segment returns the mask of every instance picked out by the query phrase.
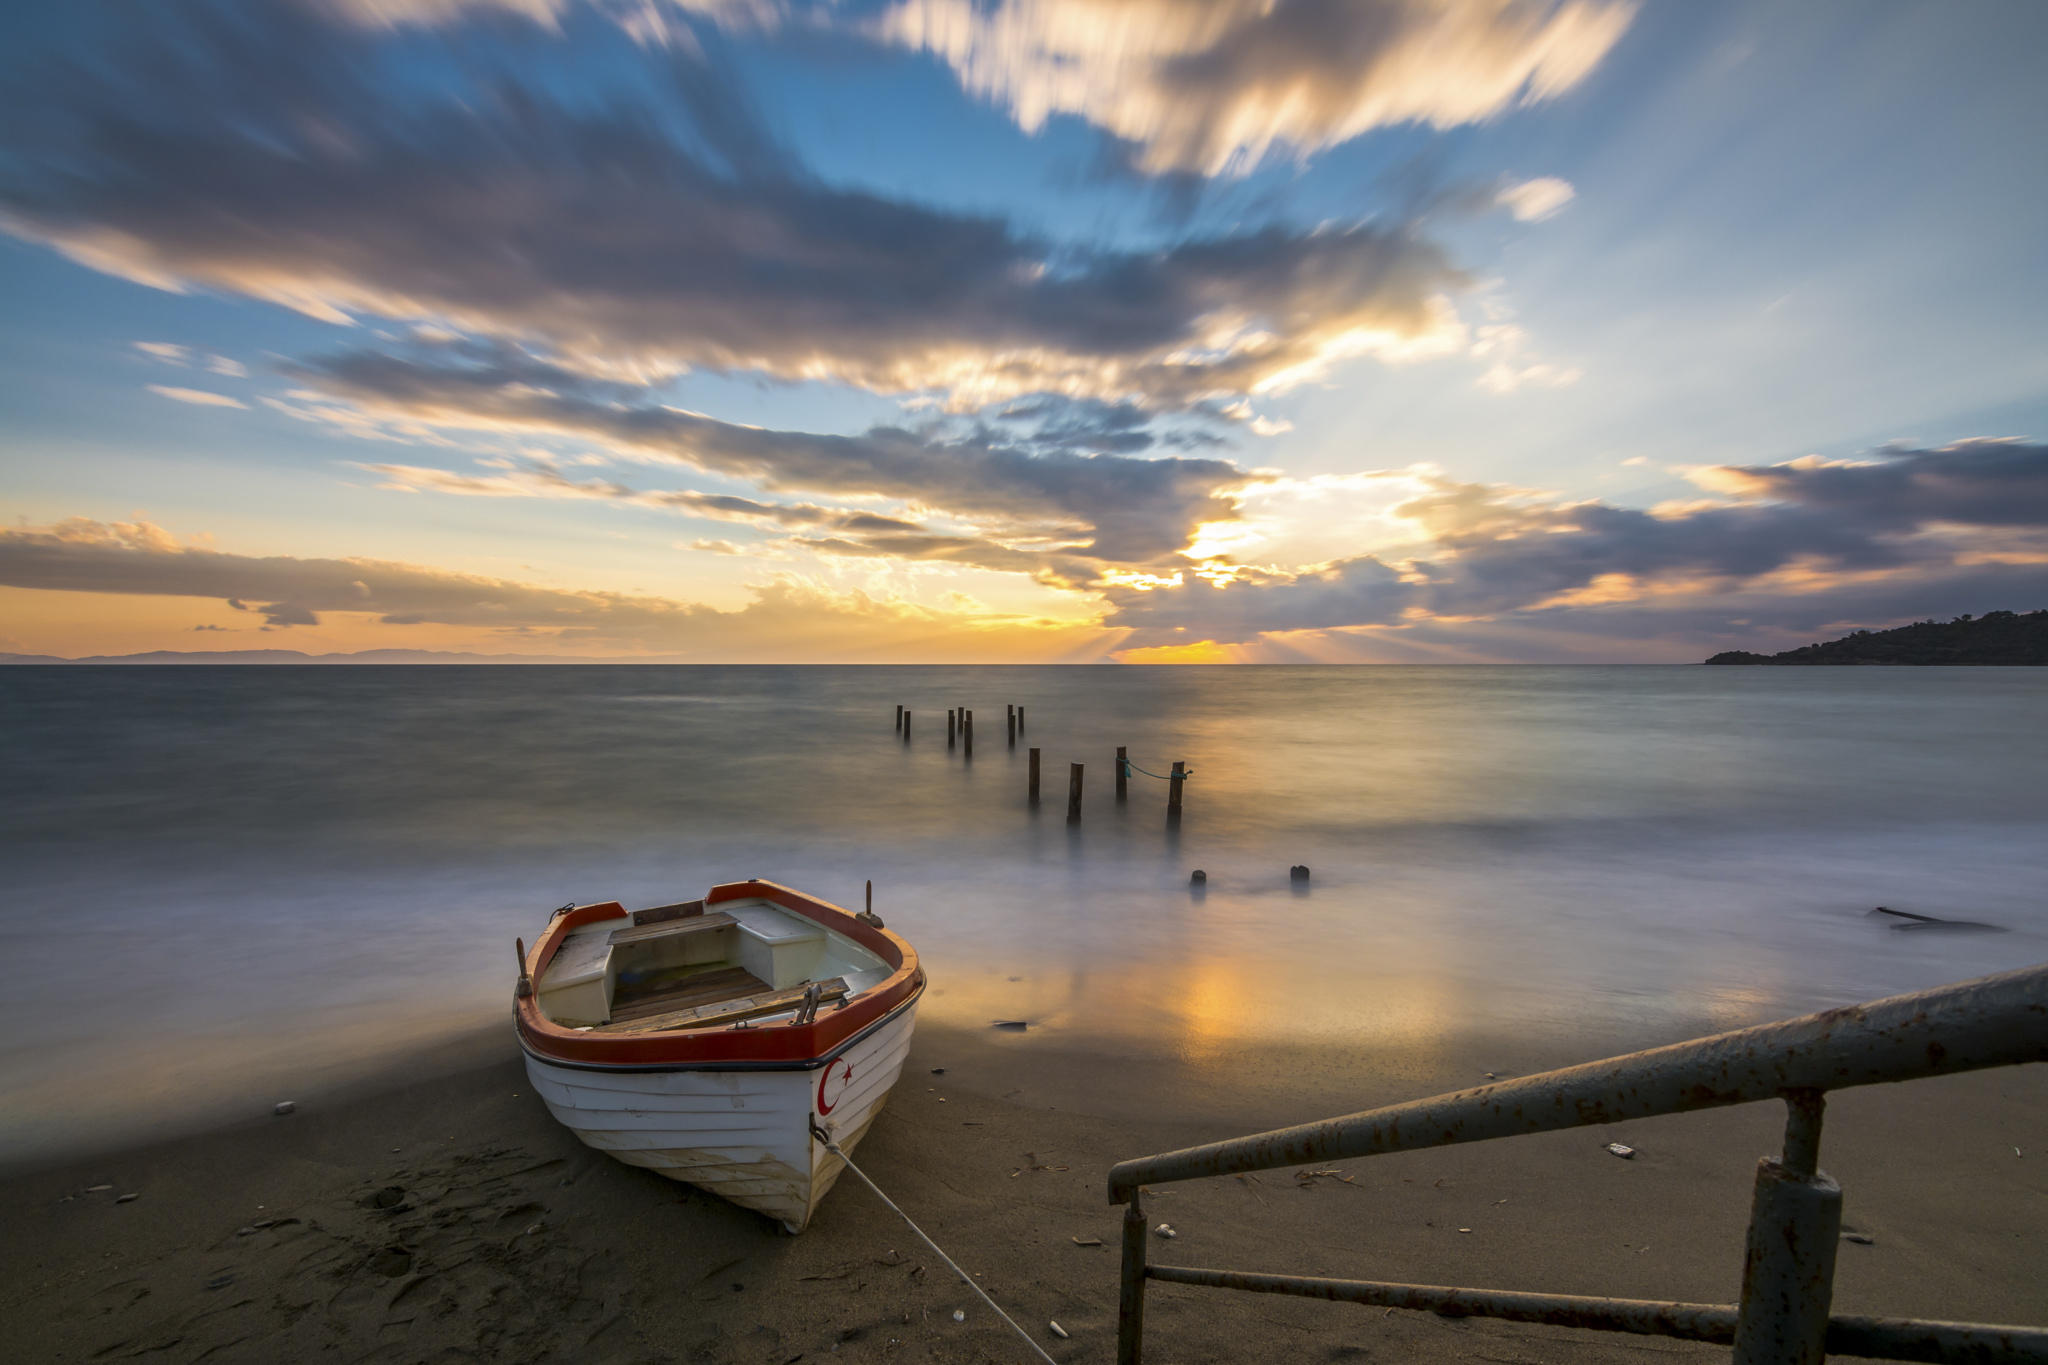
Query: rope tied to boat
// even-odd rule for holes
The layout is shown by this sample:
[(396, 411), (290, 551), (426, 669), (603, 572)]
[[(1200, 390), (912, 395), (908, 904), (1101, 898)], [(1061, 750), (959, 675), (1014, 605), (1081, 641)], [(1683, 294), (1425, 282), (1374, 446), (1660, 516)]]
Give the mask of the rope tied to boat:
[[(1175, 774), (1160, 774), (1151, 772), (1140, 767), (1127, 758), (1119, 759), (1127, 774), (1133, 771), (1160, 780), (1172, 780)], [(1178, 776), (1184, 779), (1193, 776), (1193, 769), (1184, 769)]]
[(826, 1150), (840, 1158), (848, 1170), (852, 1172), (932, 1250), (983, 1302), (1029, 1346), (1035, 1357), (1049, 1365), (1059, 1364), (1018, 1324), (960, 1266), (858, 1167), (829, 1134), (814, 1119), (811, 1124), (812, 1135), (825, 1146)]

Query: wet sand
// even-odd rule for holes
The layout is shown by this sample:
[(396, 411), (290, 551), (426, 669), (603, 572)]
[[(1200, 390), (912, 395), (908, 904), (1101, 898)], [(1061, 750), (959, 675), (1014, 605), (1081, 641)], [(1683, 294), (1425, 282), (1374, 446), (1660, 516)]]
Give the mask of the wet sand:
[[(509, 1030), (492, 1029), (343, 1092), (305, 1096), (286, 1118), (252, 1095), (249, 1121), (212, 1132), (5, 1175), (0, 1190), (0, 1307), (10, 1359), (180, 1362), (554, 1360), (601, 1362), (1014, 1361), (1028, 1354), (869, 1192), (844, 1178), (802, 1237), (783, 1236), (754, 1214), (587, 1150), (554, 1123), (527, 1085)], [(1180, 1235), (1153, 1241), (1154, 1259), (1187, 1264), (1694, 1301), (1734, 1298), (1753, 1162), (1778, 1147), (1779, 1107), (1764, 1105), (1336, 1165), (1350, 1180), (1277, 1171), (1155, 1190), (1148, 1208)], [(1219, 1094), (1183, 1061), (1102, 1059), (1045, 1037), (922, 1029), (897, 1093), (855, 1158), (1060, 1360), (1108, 1361), (1114, 1345), (1119, 1212), (1103, 1199), (1106, 1169), (1119, 1158), (1477, 1082), (1463, 1057), (1441, 1073), (1335, 1085), (1368, 1069), (1326, 1056), (1308, 1085)], [(2048, 1065), (1843, 1093), (1831, 1100), (1822, 1165), (1846, 1187), (1846, 1224), (1873, 1240), (1840, 1247), (1837, 1310), (2048, 1324)], [(1154, 1285), (1147, 1299), (1149, 1361), (1613, 1361), (1726, 1356), (1712, 1347)], [(1591, 1053), (1517, 1060), (1524, 1069), (1590, 1059)], [(1612, 1140), (1638, 1148), (1630, 1162), (1602, 1150)]]

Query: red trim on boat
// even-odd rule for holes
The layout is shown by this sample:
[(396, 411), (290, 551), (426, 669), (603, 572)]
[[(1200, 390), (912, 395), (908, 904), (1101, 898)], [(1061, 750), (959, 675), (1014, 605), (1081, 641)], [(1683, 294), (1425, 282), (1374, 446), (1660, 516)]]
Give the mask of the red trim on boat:
[[(654, 1066), (757, 1062), (803, 1063), (823, 1058), (921, 990), (923, 976), (915, 949), (898, 934), (869, 925), (844, 908), (770, 881), (749, 881), (715, 886), (705, 898), (707, 908), (726, 901), (759, 898), (802, 916), (865, 947), (895, 967), (890, 976), (840, 1009), (822, 1011), (814, 1022), (800, 1025), (790, 1022), (645, 1034), (582, 1032), (553, 1023), (539, 1010), (536, 996), (515, 998), (515, 1025), (528, 1050), (541, 1058), (581, 1065)], [(525, 970), (537, 982), (571, 929), (606, 919), (629, 917), (618, 901), (582, 906), (555, 918), (529, 951)]]

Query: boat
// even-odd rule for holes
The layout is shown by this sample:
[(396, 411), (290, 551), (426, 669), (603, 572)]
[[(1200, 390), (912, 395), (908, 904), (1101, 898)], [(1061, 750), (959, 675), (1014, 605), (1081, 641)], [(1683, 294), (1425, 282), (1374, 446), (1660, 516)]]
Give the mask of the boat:
[(752, 879), (715, 886), (700, 900), (630, 911), (617, 901), (561, 907), (530, 950), (520, 941), (514, 1018), (531, 1082), (554, 1116), (588, 1146), (760, 1212), (793, 1234), (802, 1231), (881, 1109), (901, 1072), (926, 979), (914, 948), (873, 914), (870, 882), (867, 908), (857, 913), (774, 882)]

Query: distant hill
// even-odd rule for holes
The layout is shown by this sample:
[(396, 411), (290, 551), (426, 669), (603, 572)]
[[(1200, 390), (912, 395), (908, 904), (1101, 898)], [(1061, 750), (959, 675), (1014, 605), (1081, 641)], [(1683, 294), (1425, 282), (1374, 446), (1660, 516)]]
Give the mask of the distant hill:
[(163, 650), (125, 655), (103, 655), (72, 658), (44, 655), (0, 653), (0, 666), (11, 665), (352, 665), (433, 664), (444, 665), (537, 664), (550, 665), (650, 663), (680, 662), (673, 658), (619, 657), (576, 658), (539, 655), (486, 654), (400, 649), (377, 649), (346, 653), (309, 654), (289, 649), (259, 649), (255, 650), (190, 651)]
[(2048, 610), (2020, 614), (1999, 610), (1980, 617), (1965, 615), (1945, 623), (1929, 620), (1885, 631), (1859, 630), (1834, 641), (1814, 644), (1768, 656), (1745, 651), (1726, 651), (1703, 661), (1711, 665), (2048, 665)]

